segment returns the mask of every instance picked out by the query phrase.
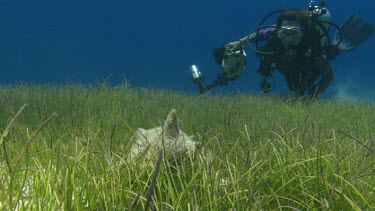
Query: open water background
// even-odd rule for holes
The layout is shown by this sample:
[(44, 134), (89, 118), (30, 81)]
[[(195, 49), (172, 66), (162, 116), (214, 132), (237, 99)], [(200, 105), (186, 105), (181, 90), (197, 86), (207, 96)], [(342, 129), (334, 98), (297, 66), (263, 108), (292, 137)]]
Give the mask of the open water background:
[[(245, 36), (253, 28), (257, 26), (262, 18), (270, 12), (278, 9), (297, 8), (307, 8), (309, 1), (297, 0), (235, 0), (231, 1), (185, 0), (176, 1), (168, 0), (157, 1), (143, 0), (81, 0), (77, 1), (67, 0), (41, 0), (37, 1), (21, 0), (8, 1), (0, 0), (0, 58), (1, 84), (16, 84), (22, 82), (37, 84), (41, 83), (64, 84), (73, 82), (90, 83), (106, 80), (113, 85), (119, 84), (126, 78), (133, 87), (147, 87), (178, 90), (186, 92), (197, 92), (196, 86), (191, 82), (189, 68), (194, 63), (205, 76), (208, 83), (222, 71), (212, 58), (212, 49)], [(373, 65), (375, 61), (375, 40), (373, 35), (366, 43), (356, 50), (340, 56), (332, 62), (336, 75), (334, 82), (323, 96), (329, 97), (340, 97), (370, 101), (375, 101), (375, 70)], [(340, 24), (353, 12), (359, 13), (365, 20), (375, 24), (374, 2), (370, 1), (327, 0), (327, 7), (330, 11), (334, 22)], [(260, 93), (259, 87), (260, 79), (255, 73), (260, 62), (253, 52), (247, 49), (248, 65), (243, 75), (228, 86), (216, 88), (214, 92), (219, 93), (223, 92)], [(284, 82), (282, 76), (277, 76), (275, 92), (285, 95), (291, 95)]]

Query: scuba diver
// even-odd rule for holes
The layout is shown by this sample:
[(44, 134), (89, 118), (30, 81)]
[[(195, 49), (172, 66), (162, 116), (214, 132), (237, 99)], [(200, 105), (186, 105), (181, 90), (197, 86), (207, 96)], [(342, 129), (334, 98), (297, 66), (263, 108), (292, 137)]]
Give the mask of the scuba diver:
[[(251, 31), (247, 36), (237, 41), (228, 43), (225, 47), (214, 49), (214, 56), (218, 64), (221, 64), (224, 71), (212, 84), (206, 87), (201, 80), (196, 79), (204, 79), (200, 72), (195, 68), (195, 78), (193, 73), (193, 80), (199, 84), (201, 93), (217, 85), (226, 85), (228, 81), (234, 80), (242, 73), (246, 66), (246, 55), (243, 49), (246, 43), (256, 53), (260, 60), (260, 67), (256, 73), (264, 78), (261, 84), (261, 88), (264, 93), (269, 92), (272, 87), (267, 78), (273, 78), (274, 71), (277, 70), (284, 75), (289, 89), (301, 96), (307, 94), (312, 97), (314, 97), (323, 92), (328, 88), (334, 77), (334, 73), (329, 61), (343, 53), (354, 49), (368, 39), (375, 30), (371, 24), (363, 22), (360, 16), (353, 14), (340, 27), (331, 22), (331, 16), (323, 1), (316, 5), (311, 2), (308, 10), (297, 9), (281, 10), (273, 12), (268, 15), (261, 21), (260, 26)], [(269, 17), (276, 13), (280, 13), (278, 17), (275, 25), (263, 26), (264, 21)], [(333, 26), (338, 29), (334, 36), (332, 44), (329, 35), (329, 30)], [(262, 47), (259, 47), (259, 42), (266, 42)], [(319, 77), (321, 79), (315, 84)], [(255, 42), (256, 47), (253, 46)]]
[[(321, 43), (320, 31), (315, 27), (306, 11), (299, 9), (289, 9), (281, 12), (277, 20), (277, 25), (261, 29), (253, 39), (257, 39), (257, 41), (267, 41), (260, 51), (265, 52), (272, 52), (267, 54), (258, 53), (260, 60), (260, 65), (257, 74), (263, 77), (261, 84), (262, 91), (266, 93), (271, 90), (271, 84), (267, 79), (272, 76), (275, 69), (284, 75), (289, 89), (301, 96), (303, 96), (307, 91), (309, 95), (316, 95), (323, 92), (329, 86), (333, 79), (334, 75), (333, 70), (327, 58), (323, 53), (323, 47)], [(226, 46), (228, 48), (232, 47), (231, 51), (241, 46), (242, 40), (237, 43), (231, 43)], [(320, 75), (321, 79), (317, 84), (312, 85)]]

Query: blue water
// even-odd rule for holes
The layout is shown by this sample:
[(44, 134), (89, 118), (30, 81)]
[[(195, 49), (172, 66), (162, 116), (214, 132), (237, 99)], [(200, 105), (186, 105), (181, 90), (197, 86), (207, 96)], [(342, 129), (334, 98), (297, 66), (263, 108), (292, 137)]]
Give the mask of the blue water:
[[(197, 92), (197, 88), (191, 81), (189, 69), (192, 64), (196, 65), (205, 76), (207, 82), (212, 81), (221, 70), (212, 57), (212, 49), (243, 37), (253, 28), (257, 26), (261, 19), (268, 13), (276, 9), (297, 8), (306, 8), (309, 1), (297, 0), (248, 0), (230, 1), (226, 0), (208, 1), (182, 0), (178, 1), (114, 0), (109, 1), (89, 0), (70, 1), (62, 0), (36, 0), (0, 1), (0, 25), (2, 29), (0, 35), (0, 68), (2, 75), (0, 79), (2, 84), (11, 84), (21, 82), (62, 84), (72, 82), (93, 83), (106, 79), (115, 86), (125, 79), (134, 87), (151, 87), (178, 90), (189, 92)], [(372, 65), (375, 60), (375, 36), (372, 36), (366, 43), (356, 50), (343, 55), (331, 62), (336, 74), (335, 80), (325, 93), (325, 96), (357, 97), (367, 100), (375, 100), (374, 69)], [(354, 12), (358, 13), (366, 20), (375, 25), (374, 3), (370, 1), (354, 3), (348, 0), (342, 1), (327, 0), (327, 6), (333, 17), (333, 21), (339, 24), (343, 22), (347, 16)], [(215, 92), (228, 92), (259, 93), (260, 78), (255, 75), (259, 62), (253, 51), (247, 49), (248, 65), (242, 76), (228, 86), (217, 88)], [(285, 94), (292, 94), (286, 87), (283, 78), (279, 74), (274, 92)]]

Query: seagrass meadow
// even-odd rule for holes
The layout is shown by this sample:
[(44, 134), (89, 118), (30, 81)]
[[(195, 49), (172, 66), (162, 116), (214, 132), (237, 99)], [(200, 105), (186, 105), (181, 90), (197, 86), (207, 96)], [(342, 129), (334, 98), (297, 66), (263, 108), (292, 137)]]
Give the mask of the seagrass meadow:
[[(340, 101), (316, 100), (303, 100), (290, 97), (240, 95), (196, 95), (167, 90), (133, 88), (125, 83), (115, 88), (104, 84), (92, 86), (79, 84), (63, 85), (17, 85), (0, 87), (0, 146), (0, 210), (7, 210), (375, 210), (375, 105), (370, 103), (363, 104)], [(126, 162), (132, 144), (131, 139), (137, 128), (152, 128), (161, 125), (170, 109), (176, 109), (186, 134), (195, 136), (195, 141), (200, 143), (200, 150), (178, 165), (172, 165), (164, 159), (161, 153), (155, 163), (148, 167)]]

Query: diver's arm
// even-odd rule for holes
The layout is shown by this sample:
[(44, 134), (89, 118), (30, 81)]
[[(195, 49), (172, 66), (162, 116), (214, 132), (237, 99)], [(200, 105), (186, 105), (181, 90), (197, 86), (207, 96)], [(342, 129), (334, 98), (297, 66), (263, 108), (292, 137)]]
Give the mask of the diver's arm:
[(235, 51), (243, 49), (245, 45), (247, 42), (248, 36), (247, 36), (243, 38), (242, 38), (237, 41), (231, 42), (226, 45), (225, 48), (229, 48), (231, 51)]
[(251, 36), (246, 36), (240, 39), (239, 41), (244, 44), (248, 42), (247, 41), (248, 39), (250, 43), (254, 43), (256, 40), (256, 33), (252, 33), (252, 34), (249, 35)]
[(251, 43), (253, 43), (257, 41), (265, 41), (269, 39), (271, 35), (276, 29), (275, 27), (270, 27), (268, 28), (262, 29), (258, 31), (258, 37), (256, 32), (250, 34), (242, 38), (237, 41), (231, 42), (226, 45), (226, 46), (230, 46), (232, 51), (237, 50), (243, 48), (243, 47), (248, 41)]
[(258, 33), (258, 37), (257, 39), (257, 34), (256, 32), (252, 33), (249, 35), (245, 37), (240, 39), (240, 40), (242, 43), (246, 43), (247, 41), (247, 40), (251, 43), (253, 43), (257, 41), (258, 38), (258, 41), (264, 41), (268, 40), (273, 32), (275, 32), (276, 28), (277, 27), (267, 27), (269, 28), (264, 28), (259, 30)]
[(317, 66), (321, 71), (322, 78), (321, 79), (318, 83), (314, 85), (308, 90), (308, 94), (315, 96), (325, 91), (330, 85), (333, 80), (334, 76), (334, 73), (332, 68), (326, 56), (324, 54), (317, 62), (316, 64)]

